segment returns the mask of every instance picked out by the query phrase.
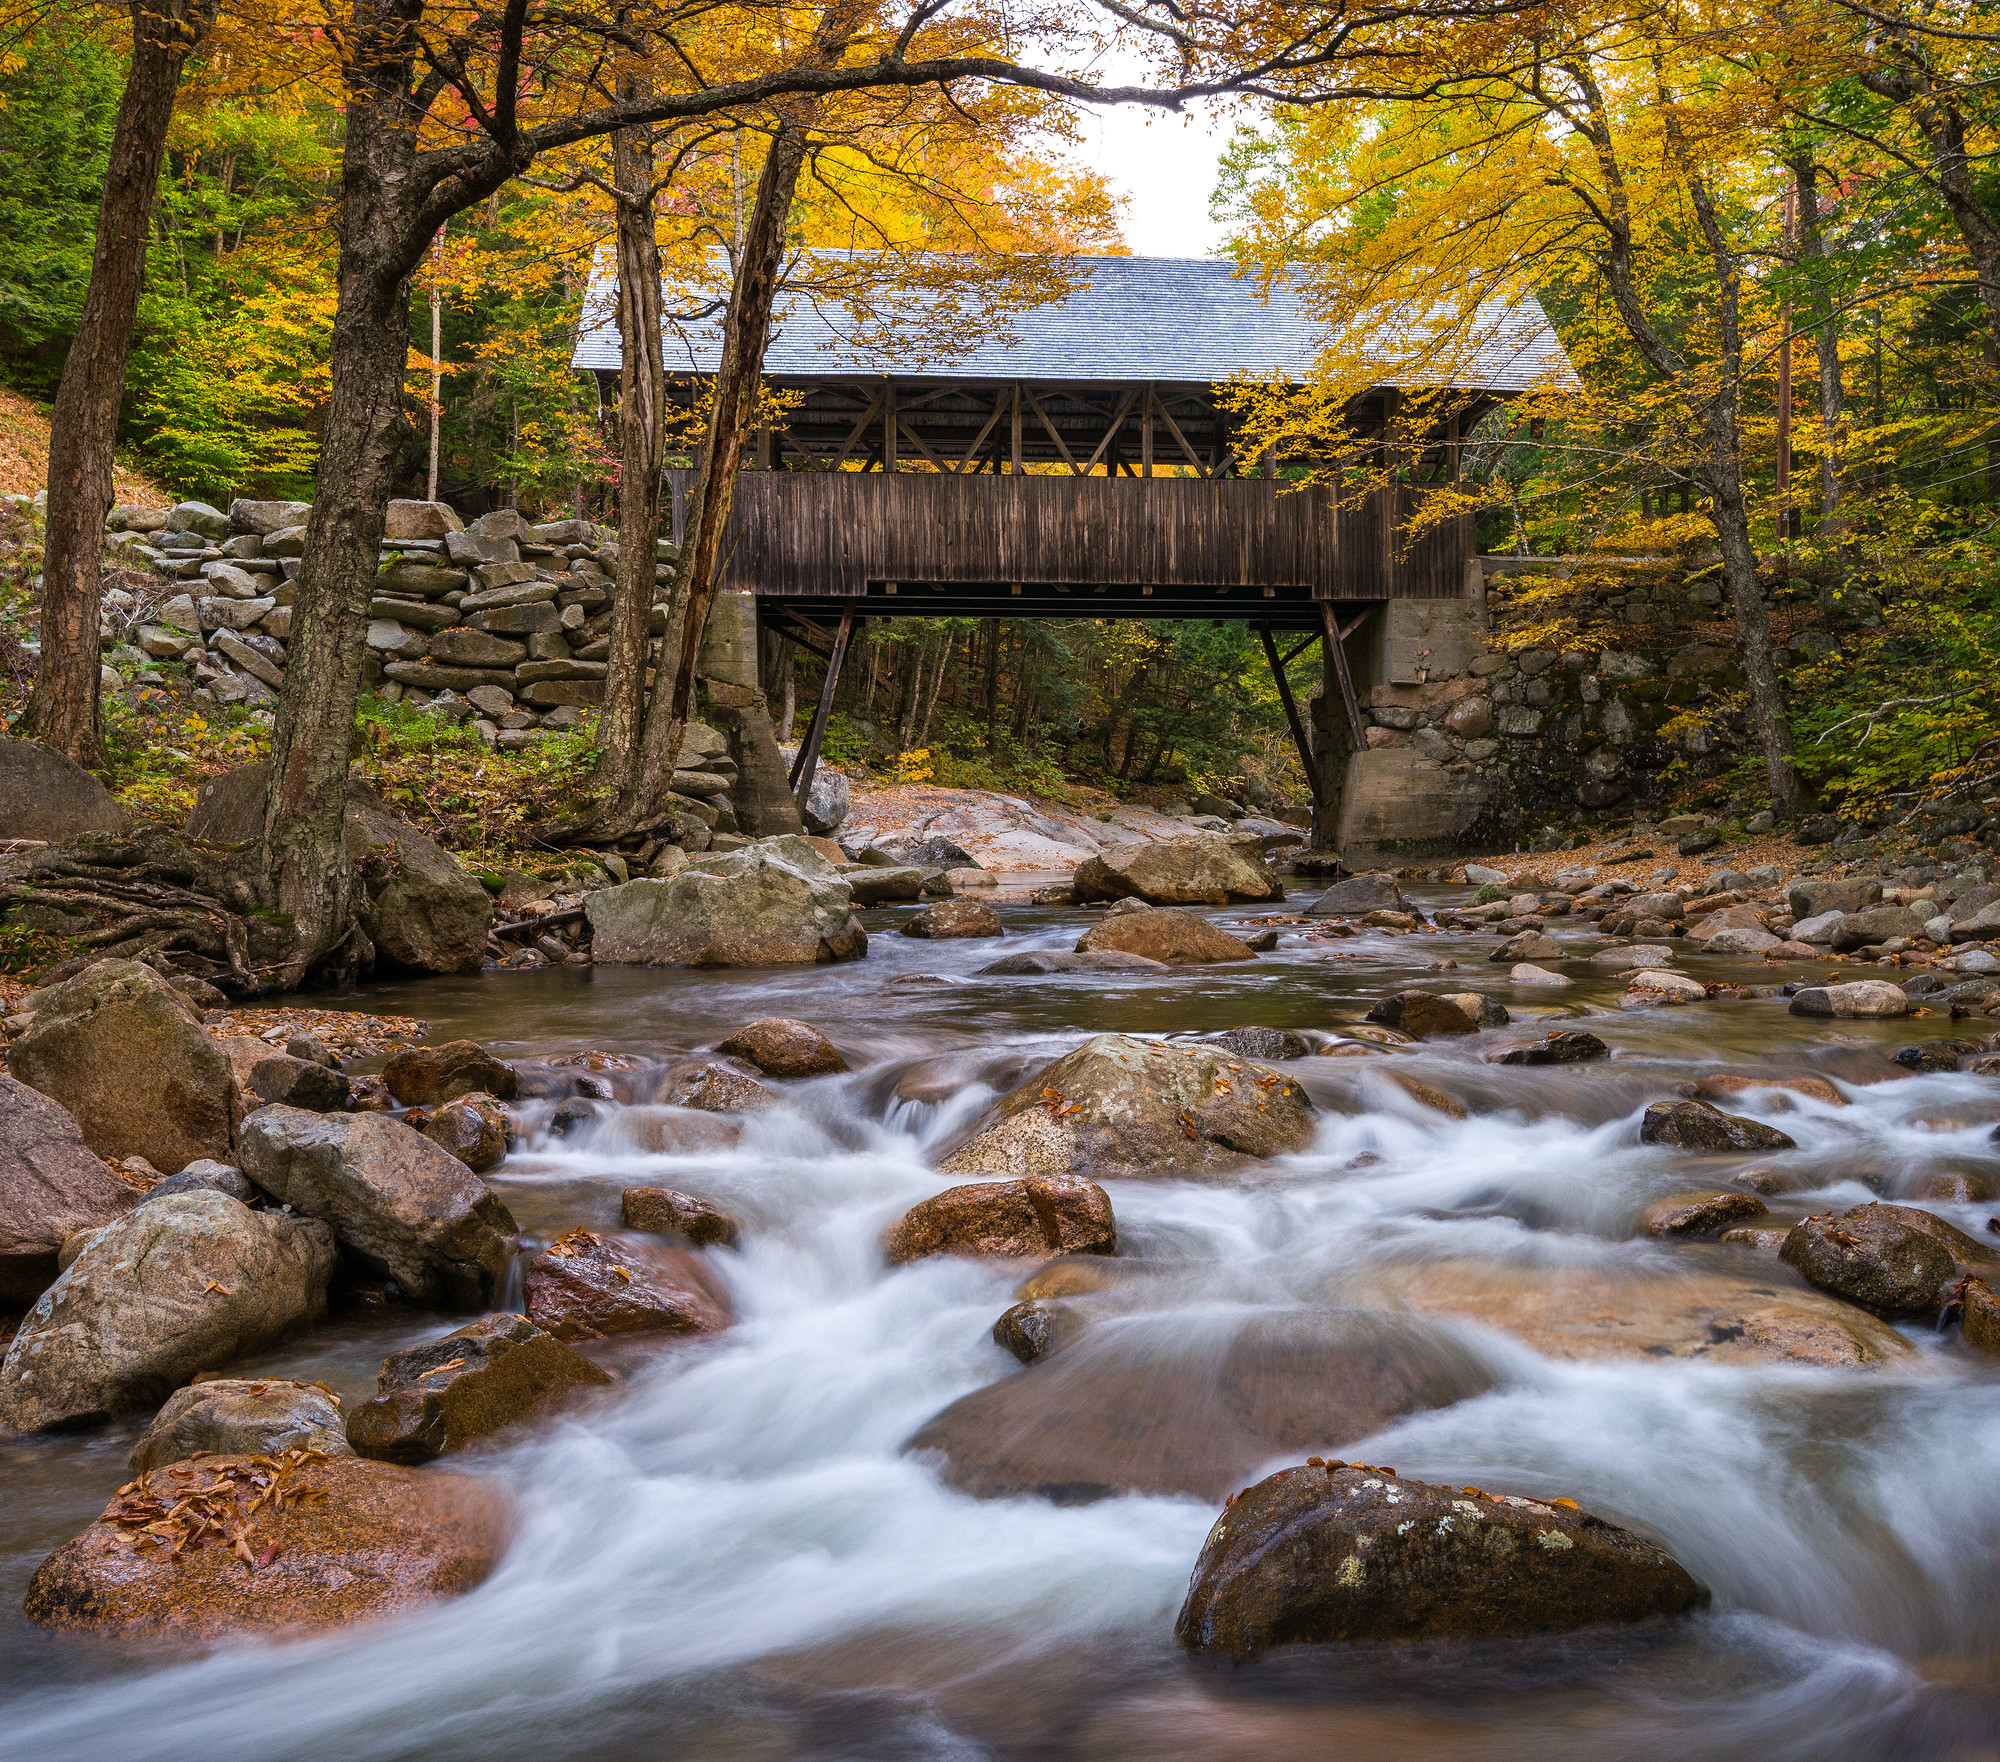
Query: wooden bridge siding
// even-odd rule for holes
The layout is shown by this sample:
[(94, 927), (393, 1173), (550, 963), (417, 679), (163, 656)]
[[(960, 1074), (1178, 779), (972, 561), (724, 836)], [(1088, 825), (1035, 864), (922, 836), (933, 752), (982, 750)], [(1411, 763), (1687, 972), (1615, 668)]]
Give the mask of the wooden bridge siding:
[[(862, 594), (870, 581), (984, 584), (996, 582), (1306, 588), (1318, 599), (1458, 598), (1471, 541), (1469, 517), (1447, 521), (1392, 559), (1383, 531), (1386, 497), (1337, 513), (1328, 490), (1316, 487), (1279, 494), (1269, 481), (801, 472), (746, 472), (739, 478), (722, 585), (778, 598)], [(1414, 504), (1415, 491), (1398, 491), (1399, 516)]]

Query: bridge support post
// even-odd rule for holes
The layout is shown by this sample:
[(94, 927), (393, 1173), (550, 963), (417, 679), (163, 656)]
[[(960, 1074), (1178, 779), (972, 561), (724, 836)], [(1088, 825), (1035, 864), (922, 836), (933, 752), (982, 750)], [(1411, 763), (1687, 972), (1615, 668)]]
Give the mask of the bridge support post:
[(834, 700), (838, 677), (849, 646), (855, 621), (855, 609), (851, 603), (843, 608), (829, 659), (824, 681), (807, 736), (801, 746), (790, 777), (795, 800), (802, 820), (814, 779), (821, 748)]
[(1313, 755), (1310, 737), (1302, 719), (1287, 677), (1286, 667), (1289, 657), (1280, 657), (1268, 627), (1259, 626), (1258, 632), (1310, 790), (1316, 819), (1323, 813), (1325, 792), (1321, 773)]
[(1326, 655), (1337, 677), (1355, 750), (1366, 750), (1365, 729), (1344, 647), (1343, 634), (1331, 602), (1322, 600), (1319, 604)]

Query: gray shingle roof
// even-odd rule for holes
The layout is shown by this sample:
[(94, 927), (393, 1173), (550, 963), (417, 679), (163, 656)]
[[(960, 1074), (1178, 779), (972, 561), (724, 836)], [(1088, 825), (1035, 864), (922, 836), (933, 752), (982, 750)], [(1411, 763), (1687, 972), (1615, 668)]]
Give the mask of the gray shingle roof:
[[(824, 309), (803, 298), (781, 299), (764, 369), (773, 378), (872, 376), (1181, 382), (1213, 382), (1241, 373), (1306, 378), (1318, 351), (1320, 333), (1291, 287), (1275, 286), (1269, 299), (1226, 261), (1105, 256), (1074, 260), (1082, 281), (1068, 296), (1009, 316), (1011, 337), (991, 336), (935, 361), (869, 351), (849, 334), (838, 308)], [(1511, 304), (1492, 304), (1482, 315), (1482, 337), (1467, 369), (1438, 374), (1401, 370), (1393, 378), (1404, 385), (1445, 383), (1500, 393), (1576, 385), (1576, 375), (1539, 302), (1529, 295)], [(594, 269), (572, 359), (577, 369), (616, 371), (621, 354), (615, 323), (615, 265), (607, 252)], [(668, 325), (668, 371), (713, 371), (719, 355), (720, 319), (693, 326)]]

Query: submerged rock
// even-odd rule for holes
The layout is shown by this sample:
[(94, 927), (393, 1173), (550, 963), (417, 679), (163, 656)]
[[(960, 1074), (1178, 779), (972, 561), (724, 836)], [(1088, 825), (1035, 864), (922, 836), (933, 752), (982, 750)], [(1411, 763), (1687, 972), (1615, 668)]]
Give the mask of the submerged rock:
[(1285, 1061), (1307, 1057), (1312, 1053), (1312, 1044), (1302, 1035), (1292, 1031), (1260, 1026), (1245, 1026), (1199, 1036), (1200, 1041), (1246, 1058)]
[(1168, 962), (1118, 950), (1067, 951), (1037, 950), (1010, 955), (977, 970), (976, 976), (1038, 976), (1071, 972), (1130, 971), (1165, 971)]
[(136, 1208), (98, 1230), (25, 1317), (0, 1366), (0, 1420), (26, 1432), (75, 1428), (125, 1411), (155, 1407), (199, 1370), (220, 1368), (324, 1316), (327, 1284), (337, 1259), (333, 1233), (322, 1223), (252, 1209), (221, 1193), (199, 1191)]
[(329, 1627), (396, 1614), (476, 1588), (495, 1568), (512, 1534), (512, 1505), (494, 1482), (293, 1449), (280, 1457), (223, 1456), (156, 1469), (120, 1490), (97, 1521), (41, 1564), (30, 1583), (24, 1609), (36, 1624), (126, 1640), (169, 1638), (203, 1640)]
[(918, 1204), (884, 1234), (884, 1256), (891, 1266), (936, 1254), (1000, 1257), (1073, 1253), (1114, 1254), (1117, 1234), (1109, 1197), (1092, 1181), (1062, 1174), (972, 1184), (952, 1188)]
[(1661, 1101), (1648, 1106), (1640, 1128), (1640, 1142), (1702, 1152), (1748, 1151), (1797, 1148), (1794, 1140), (1775, 1128), (1746, 1117), (1725, 1113), (1699, 1100)]
[(992, 1339), (1024, 1364), (1040, 1361), (1082, 1331), (1083, 1319), (1074, 1305), (1057, 1301), (1026, 1299), (1015, 1303), (998, 1318), (992, 1331)]
[(107, 1224), (131, 1208), (139, 1194), (86, 1146), (76, 1122), (62, 1104), (8, 1075), (0, 1074), (0, 1306), (30, 1303), (57, 1277), (57, 1254), (68, 1237)]
[(1697, 1097), (1712, 1101), (1719, 1101), (1747, 1095), (1768, 1094), (1774, 1091), (1787, 1092), (1805, 1096), (1833, 1106), (1844, 1106), (1848, 1103), (1831, 1082), (1822, 1077), (1806, 1074), (1774, 1076), (1761, 1076), (1733, 1073), (1715, 1073), (1701, 1079), (1696, 1086)]
[(1235, 1497), (1208, 1535), (1175, 1629), (1183, 1646), (1244, 1657), (1286, 1644), (1424, 1640), (1452, 1636), (1544, 1633), (1685, 1614), (1707, 1603), (1707, 1593), (1664, 1550), (1565, 1501), (1559, 1504), (1433, 1485), (1361, 1465), (1310, 1464), (1281, 1471)]
[(627, 1188), (622, 1195), (622, 1216), (628, 1227), (650, 1233), (683, 1235), (696, 1246), (736, 1246), (740, 1227), (732, 1217), (708, 1201), (678, 1191), (656, 1187)]
[(416, 1466), (530, 1416), (579, 1388), (609, 1385), (611, 1378), (596, 1365), (519, 1314), (488, 1315), (443, 1337), (390, 1355), (380, 1367), (377, 1396), (357, 1407), (347, 1420), (346, 1441), (362, 1456)]
[(156, 1169), (177, 1170), (198, 1159), (230, 1157), (238, 1116), (235, 1087), (228, 1059), (201, 1027), (199, 1014), (182, 994), (153, 969), (135, 961), (100, 960), (59, 985), (37, 1010), (32, 1023), (8, 1048), (8, 1067), (15, 1078), (61, 1104), (73, 1116), (86, 1144), (102, 1158), (141, 1156)]
[(1788, 1234), (1780, 1257), (1813, 1285), (1883, 1313), (1936, 1314), (1946, 1300), (1947, 1289), (1968, 1270), (1983, 1271), (2000, 1264), (2000, 1256), (1930, 1213), (1916, 1208), (1876, 1202), (1838, 1214), (1821, 1214), (1804, 1219)]
[(1582, 1030), (1551, 1030), (1540, 1043), (1508, 1048), (1491, 1056), (1491, 1062), (1503, 1065), (1534, 1066), (1553, 1065), (1592, 1061), (1609, 1057), (1609, 1047), (1598, 1036)]
[(1165, 842), (1121, 846), (1086, 859), (1074, 872), (1072, 888), (1078, 902), (1134, 897), (1155, 905), (1228, 904), (1282, 899), (1283, 883), (1270, 875), (1262, 860), (1259, 838), (1203, 832)]
[(1475, 1015), (1454, 997), (1440, 996), (1412, 989), (1382, 999), (1367, 1012), (1365, 1020), (1389, 1026), (1414, 1039), (1468, 1035), (1479, 1032), (1480, 1024)]
[(560, 1237), (529, 1266), (525, 1280), (529, 1320), (561, 1340), (578, 1341), (632, 1334), (696, 1334), (722, 1331), (734, 1320), (726, 1295), (698, 1255), (687, 1250), (630, 1238), (605, 1238), (579, 1228)]
[(1169, 908), (1111, 915), (1084, 934), (1075, 947), (1077, 953), (1122, 952), (1173, 965), (1213, 963), (1254, 958), (1254, 951), (1237, 937), (1193, 913)]
[(977, 1497), (1037, 1496), (1076, 1504), (1130, 1492), (1184, 1494), (1216, 1500), (1277, 1454), (1363, 1439), (1398, 1417), (1466, 1399), (1490, 1388), (1491, 1374), (1466, 1348), (1434, 1330), (1391, 1317), (1307, 1311), (1226, 1323), (1180, 1314), (1105, 1318), (1024, 1372), (964, 1396), (928, 1421), (905, 1447), (939, 1454), (946, 1482)]
[(1239, 1166), (1244, 1161), (1304, 1149), (1314, 1136), (1314, 1110), (1302, 1087), (1284, 1075), (1194, 1041), (1155, 1042), (1101, 1034), (1035, 1074), (986, 1112), (938, 1165), (944, 1174), (999, 1177), (1086, 1175), (1170, 1176)]
[(718, 1044), (718, 1053), (742, 1059), (766, 1075), (783, 1079), (840, 1073), (850, 1069), (843, 1056), (822, 1033), (805, 1022), (790, 1018), (763, 1018), (744, 1025)]
[(511, 1267), (517, 1230), (509, 1209), (464, 1163), (403, 1122), (380, 1114), (320, 1115), (283, 1107), (267, 1107), (249, 1116), (242, 1133), (242, 1168), (261, 1190), (305, 1217), (325, 1219), (348, 1252), (376, 1271), (396, 1280), (409, 1301), (421, 1305), (467, 1309), (491, 1304)]
[(200, 1455), (275, 1455), (291, 1449), (311, 1448), (337, 1457), (353, 1454), (345, 1437), (339, 1399), (321, 1385), (286, 1379), (242, 1379), (210, 1378), (177, 1390), (167, 1401), (132, 1451), (129, 1465), (140, 1474)]

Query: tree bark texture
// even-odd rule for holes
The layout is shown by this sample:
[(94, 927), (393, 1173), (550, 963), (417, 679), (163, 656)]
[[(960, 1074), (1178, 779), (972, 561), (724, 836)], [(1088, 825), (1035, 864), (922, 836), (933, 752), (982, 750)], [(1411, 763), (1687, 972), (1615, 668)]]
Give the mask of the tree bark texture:
[[(710, 423), (689, 488), (684, 536), (668, 618), (670, 643), (679, 625), (679, 643), (663, 647), (653, 699), (648, 708), (641, 761), (642, 822), (656, 819), (663, 808), (693, 705), (695, 672), (747, 435), (758, 408), (762, 363), (783, 259), (789, 213), (820, 101), (802, 96), (783, 103), (740, 248), (718, 366), (713, 382)], [(837, 0), (822, 13), (803, 65), (828, 67), (838, 62), (862, 15), (857, 0)]]
[[(649, 129), (620, 129), (612, 138), (613, 180), (617, 193), (618, 328), (621, 342), (620, 399), (619, 563), (606, 692), (599, 723), (600, 755), (597, 780), (604, 793), (603, 833), (622, 830), (632, 821), (639, 770), (649, 626), (654, 602), (656, 556), (659, 527), (665, 373), (663, 356), (661, 266), (656, 229), (655, 164)], [(629, 76), (620, 83), (621, 96), (636, 96), (637, 80)]]
[(143, 277), (149, 219), (182, 67), (214, 22), (214, 0), (133, 0), (133, 55), (118, 114), (99, 206), (90, 283), (78, 329), (67, 356), (52, 414), (46, 516), (40, 664), (19, 733), (43, 741), (86, 767), (104, 763), (99, 713), (101, 565), (105, 520), (113, 501), (117, 422)]
[(1840, 332), (1833, 289), (1826, 278), (1830, 265), (1818, 195), (1815, 165), (1810, 152), (1800, 152), (1790, 163), (1799, 189), (1799, 252), (1820, 283), (1814, 295), (1811, 325), (1817, 356), (1821, 429), (1818, 470), (1820, 501), (1818, 536), (1826, 545), (1835, 546), (1845, 531), (1841, 450), (1844, 422), (1844, 401), (1839, 349)]

